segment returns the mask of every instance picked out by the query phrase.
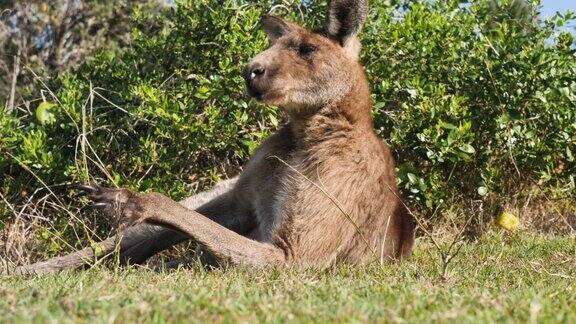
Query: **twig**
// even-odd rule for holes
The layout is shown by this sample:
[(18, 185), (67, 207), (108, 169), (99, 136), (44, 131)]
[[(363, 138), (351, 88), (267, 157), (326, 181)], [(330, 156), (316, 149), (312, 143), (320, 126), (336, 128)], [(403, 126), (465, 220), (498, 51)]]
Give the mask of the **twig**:
[(568, 220), (565, 215), (561, 212), (554, 202), (553, 202), (549, 199), (544, 191), (540, 187), (537, 182), (530, 178), (528, 178), (536, 187), (542, 194), (546, 201), (552, 205), (552, 207), (556, 213), (560, 216), (560, 218), (568, 227), (572, 233), (576, 231), (568, 221)]
[(130, 113), (126, 110), (122, 108), (105, 97), (95, 90), (99, 89), (103, 89), (97, 87), (92, 89), (93, 93), (94, 93), (103, 100), (111, 105), (117, 109), (125, 113), (130, 115)]
[(392, 217), (388, 217), (387, 221), (384, 235), (383, 240), (381, 247), (381, 252), (380, 259), (381, 265), (384, 261), (384, 253), (386, 240), (389, 227), (390, 221)]
[(13, 112), (16, 93), (17, 82), (18, 76), (20, 72), (20, 64), (21, 48), (22, 47), (18, 46), (18, 51), (14, 58), (14, 63), (12, 79), (11, 84), (11, 89), (8, 104), (6, 107), (6, 111), (9, 113)]
[[(9, 203), (1, 192), (0, 193), (0, 197), (8, 207), (13, 213), (16, 217), (14, 223), (16, 225), (20, 217), (21, 213), (17, 213), (12, 204)], [(6, 239), (4, 244), (6, 260), (5, 258), (5, 263), (6, 271), (9, 267), (8, 262), (9, 246), (10, 246), (8, 229), (5, 230), (7, 230), (6, 235)]]
[[(21, 161), (16, 157), (10, 153), (6, 152), (7, 155), (19, 164), (22, 168), (28, 172), (40, 182), (59, 203), (63, 206), (64, 206), (64, 204), (56, 194), (51, 190), (49, 186), (47, 186), (45, 182)], [(64, 208), (64, 209), (68, 215), (72, 217), (74, 219), (80, 222), (87, 231), (91, 234), (97, 237), (96, 233), (86, 226), (85, 222), (84, 222), (71, 212), (68, 209)]]
[[(449, 264), (451, 263), (455, 256), (459, 254), (462, 244), (453, 252), (452, 251), (456, 244), (461, 241), (461, 238), (465, 230), (469, 224), (473, 217), (472, 213), (464, 225), (459, 232), (454, 238), (449, 246), (447, 250), (443, 249), (436, 239), (433, 233), (427, 230), (425, 226), (422, 224), (422, 220), (414, 214), (406, 204), (402, 200), (389, 184), (385, 184), (389, 187), (388, 188), (398, 199), (417, 223), (431, 241), (440, 256), (441, 263), (440, 268), (440, 275), (442, 279), (446, 279), (446, 275)], [(434, 216), (439, 209), (439, 205), (434, 212), (433, 214)]]

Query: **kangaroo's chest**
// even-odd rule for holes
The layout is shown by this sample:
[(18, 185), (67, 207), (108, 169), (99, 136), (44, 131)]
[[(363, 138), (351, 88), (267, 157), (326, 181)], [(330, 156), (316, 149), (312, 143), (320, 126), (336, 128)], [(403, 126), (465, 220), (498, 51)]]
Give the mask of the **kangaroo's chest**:
[(253, 178), (250, 186), (252, 194), (251, 209), (257, 221), (258, 226), (254, 238), (260, 241), (273, 242), (278, 239), (278, 232), (289, 226), (294, 214), (294, 207), (298, 204), (297, 198), (302, 178), (298, 169), (301, 162), (300, 159), (290, 156), (280, 156), (272, 154), (262, 158), (261, 162), (260, 170), (266, 170), (265, 172), (261, 172), (258, 177)]

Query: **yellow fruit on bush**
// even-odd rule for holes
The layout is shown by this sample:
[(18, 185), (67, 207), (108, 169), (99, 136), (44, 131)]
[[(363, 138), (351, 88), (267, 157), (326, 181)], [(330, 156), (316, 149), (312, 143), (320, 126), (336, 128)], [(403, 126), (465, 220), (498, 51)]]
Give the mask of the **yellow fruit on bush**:
[(502, 212), (499, 216), (497, 220), (497, 224), (501, 227), (507, 230), (512, 231), (516, 229), (519, 225), (520, 222), (518, 217), (515, 215), (509, 212)]

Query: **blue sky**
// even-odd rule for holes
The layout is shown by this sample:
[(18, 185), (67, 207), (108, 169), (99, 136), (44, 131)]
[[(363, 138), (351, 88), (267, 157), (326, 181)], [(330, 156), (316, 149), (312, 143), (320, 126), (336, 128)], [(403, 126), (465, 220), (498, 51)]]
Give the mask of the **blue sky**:
[[(564, 12), (568, 10), (573, 11), (571, 12), (576, 12), (576, 0), (542, 0), (541, 16), (544, 18), (549, 17), (553, 15), (557, 12)], [(576, 23), (572, 21), (572, 23), (564, 27), (576, 34)]]
[(542, 0), (542, 14), (546, 16), (552, 15), (557, 11), (563, 12), (569, 10), (576, 12), (576, 0)]

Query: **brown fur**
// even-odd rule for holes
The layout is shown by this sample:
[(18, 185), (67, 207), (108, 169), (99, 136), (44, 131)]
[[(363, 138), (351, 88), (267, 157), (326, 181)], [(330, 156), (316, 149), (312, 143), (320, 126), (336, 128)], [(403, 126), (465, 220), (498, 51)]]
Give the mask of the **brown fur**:
[[(263, 142), (253, 155), (242, 174), (215, 198), (201, 205), (194, 202), (177, 203), (157, 193), (135, 193), (98, 187), (84, 187), (93, 201), (117, 216), (130, 234), (122, 250), (124, 258), (139, 263), (160, 250), (188, 238), (198, 243), (204, 251), (217, 261), (256, 267), (268, 265), (289, 263), (323, 268), (339, 262), (358, 264), (384, 259), (395, 259), (409, 254), (413, 243), (414, 226), (397, 194), (393, 158), (387, 146), (373, 132), (369, 86), (362, 67), (358, 60), (359, 43), (355, 36), (365, 18), (365, 1), (335, 0), (330, 3), (326, 35), (314, 33), (275, 17), (265, 16), (262, 21), (272, 46), (252, 60), (244, 70), (248, 91), (259, 100), (280, 107), (289, 118), (289, 122), (276, 133)], [(177, 231), (154, 229), (153, 233), (144, 234), (132, 229), (140, 227), (139, 223), (158, 225)], [(351, 21), (337, 21), (343, 17)]]

